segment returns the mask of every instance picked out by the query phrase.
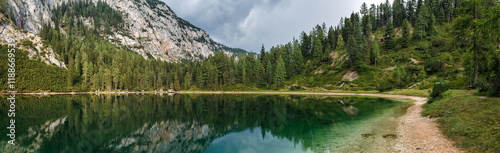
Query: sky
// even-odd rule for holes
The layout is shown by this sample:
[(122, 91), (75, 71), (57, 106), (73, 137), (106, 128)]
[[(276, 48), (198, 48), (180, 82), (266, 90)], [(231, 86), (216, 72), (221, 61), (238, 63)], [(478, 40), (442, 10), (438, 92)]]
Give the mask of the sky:
[(338, 25), (341, 17), (347, 17), (353, 12), (359, 12), (362, 3), (366, 2), (368, 6), (385, 2), (385, 0), (162, 0), (180, 17), (190, 22), (194, 25), (208, 32), (211, 38), (218, 42), (226, 45), (230, 47), (241, 48), (248, 51), (259, 52), (263, 43), (267, 51), (268, 49), (279, 44), (285, 44), (292, 40), (294, 37), (298, 39), (302, 31), (308, 33), (318, 24), (326, 23), (327, 27)]

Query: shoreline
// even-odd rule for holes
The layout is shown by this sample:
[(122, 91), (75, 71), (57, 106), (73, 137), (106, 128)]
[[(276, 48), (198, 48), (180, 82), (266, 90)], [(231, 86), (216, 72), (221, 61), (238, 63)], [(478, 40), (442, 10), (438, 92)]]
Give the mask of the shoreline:
[(139, 92), (119, 91), (114, 92), (50, 92), (28, 93), (0, 93), (0, 95), (9, 95), (13, 94), (18, 95), (66, 95), (89, 94), (161, 94), (159, 95), (166, 94), (256, 94), (279, 95), (277, 94), (286, 95), (314, 95), (337, 96), (361, 96), (376, 97), (412, 100), (413, 105), (409, 107), (404, 115), (398, 118), (398, 127), (396, 132), (398, 133), (396, 145), (393, 149), (405, 152), (461, 152), (461, 150), (453, 146), (453, 142), (445, 138), (437, 126), (436, 119), (432, 119), (428, 117), (422, 117), (421, 112), (423, 110), (422, 105), (425, 104), (428, 98), (424, 97), (389, 94), (349, 92), (344, 93), (332, 92), (291, 92), (269, 91), (265, 91), (261, 92), (257, 91), (179, 91), (175, 92), (161, 91), (143, 91)]

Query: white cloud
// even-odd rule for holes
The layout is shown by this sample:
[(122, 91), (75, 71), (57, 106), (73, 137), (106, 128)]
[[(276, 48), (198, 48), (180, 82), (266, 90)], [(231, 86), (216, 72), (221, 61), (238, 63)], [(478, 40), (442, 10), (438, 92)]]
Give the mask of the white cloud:
[(294, 36), (298, 38), (299, 34), (303, 31), (309, 32), (315, 25), (325, 23), (329, 26), (336, 26), (341, 18), (348, 16), (353, 12), (358, 12), (362, 3), (365, 2), (369, 5), (373, 3), (379, 4), (385, 0), (370, 0), (366, 1), (360, 0), (351, 0), (347, 1), (343, 0), (163, 0), (181, 17), (191, 22), (195, 25), (207, 31), (214, 40), (232, 47), (237, 47), (256, 52), (260, 50), (261, 44), (265, 45), (267, 49), (278, 44), (283, 44), (291, 41)]

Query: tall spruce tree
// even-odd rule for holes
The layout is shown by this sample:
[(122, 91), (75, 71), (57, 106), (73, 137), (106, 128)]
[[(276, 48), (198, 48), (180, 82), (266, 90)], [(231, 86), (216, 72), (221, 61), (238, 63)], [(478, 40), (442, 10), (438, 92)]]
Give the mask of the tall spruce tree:
[(415, 34), (418, 38), (422, 39), (427, 36), (428, 25), (429, 20), (431, 17), (428, 6), (426, 4), (422, 4), (419, 9), (415, 24)]
[(373, 65), (374, 63), (374, 67), (377, 67), (377, 63), (379, 56), (378, 58), (379, 54), (379, 47), (377, 41), (374, 40), (372, 44), (372, 47), (370, 53), (370, 61)]
[(266, 65), (267, 63), (266, 62), (267, 56), (266, 58), (266, 53), (264, 45), (262, 44), (261, 50), (260, 53), (260, 61), (263, 65), (264, 67), (268, 66)]
[(348, 50), (347, 48), (348, 53), (349, 63), (351, 70), (359, 66), (359, 56), (360, 48), (355, 39), (354, 36), (350, 36), (348, 40), (347, 46)]
[(181, 90), (180, 87), (180, 82), (179, 77), (177, 72), (175, 72), (174, 75), (174, 90), (177, 91)]
[(184, 89), (187, 90), (190, 88), (191, 84), (191, 76), (189, 72), (187, 72), (184, 79)]
[(415, 0), (407, 0), (406, 9), (407, 13), (407, 17), (410, 22), (413, 23), (414, 23), (414, 19), (416, 15), (415, 14), (415, 4), (416, 6), (415, 2), (416, 4)]
[(242, 74), (241, 75), (241, 82), (242, 82), (244, 86), (246, 86), (247, 80), (247, 71), (246, 69), (247, 65), (245, 60), (244, 59), (240, 59), (242, 60), (241, 69)]
[(272, 82), (273, 70), (273, 66), (271, 66), (271, 62), (269, 58), (267, 61), (267, 65), (269, 65), (266, 69), (267, 78), (268, 84), (271, 84)]
[[(337, 43), (336, 48), (337, 52), (338, 50), (339, 56), (340, 58), (344, 57), (348, 54), (347, 53), (345, 49), (343, 37), (344, 36), (340, 35), (339, 34)], [(340, 62), (339, 69), (342, 70), (343, 59), (340, 59)]]
[[(301, 34), (301, 48), (302, 54), (304, 57), (308, 57), (308, 58), (310, 57), (311, 45), (311, 38), (307, 33), (303, 32)], [(267, 70), (267, 67), (266, 68)]]
[(315, 63), (318, 64), (319, 64), (323, 55), (323, 48), (320, 38), (316, 37), (315, 42), (314, 40), (313, 53), (313, 58)]
[[(473, 55), (473, 62), (470, 62), (473, 68), (469, 68), (472, 73), (471, 86), (477, 86), (479, 82), (480, 69), (487, 69), (486, 66), (480, 67), (484, 63), (491, 63), (494, 61), (488, 61), (496, 58), (483, 58), (487, 61), (480, 61), (480, 58), (490, 55), (494, 56), (498, 54), (494, 52), (488, 53), (488, 51), (495, 50), (495, 46), (498, 51), (498, 41), (500, 28), (499, 27), (499, 20), (498, 12), (500, 12), (499, 3), (498, 1), (492, 1), (488, 3), (482, 0), (469, 0), (462, 3), (458, 13), (458, 17), (452, 22), (452, 34), (458, 42), (466, 40), (472, 41), (465, 47), (470, 49)], [(493, 80), (491, 76), (489, 80)], [(488, 75), (494, 74), (493, 72)]]
[(402, 41), (403, 39), (402, 43), (402, 47), (404, 48), (407, 48), (408, 47), (411, 40), (410, 26), (408, 21), (406, 18), (403, 22), (402, 29), (403, 27), (403, 31), (402, 36), (403, 34)]
[(385, 45), (386, 49), (392, 49), (394, 46), (394, 28), (392, 22), (388, 22), (386, 29), (385, 36)]
[(296, 42), (294, 42), (293, 45), (294, 45), (293, 48), (293, 64), (294, 74), (291, 75), (295, 75), (300, 73), (302, 69), (301, 66), (304, 61), (303, 62), (303, 58), (300, 48)]
[(403, 21), (406, 17), (406, 13), (403, 2), (402, 0), (394, 0), (393, 5), (393, 15), (392, 17), (394, 26), (396, 27), (400, 27), (401, 26)]
[(368, 40), (371, 34), (372, 26), (371, 22), (371, 17), (369, 16), (363, 16), (362, 21), (362, 32), (365, 40)]
[(285, 65), (283, 59), (282, 60), (281, 56), (278, 56), (276, 68), (274, 75), (274, 82), (276, 86), (277, 89), (281, 88), (283, 85), (284, 80), (285, 82), (286, 70)]

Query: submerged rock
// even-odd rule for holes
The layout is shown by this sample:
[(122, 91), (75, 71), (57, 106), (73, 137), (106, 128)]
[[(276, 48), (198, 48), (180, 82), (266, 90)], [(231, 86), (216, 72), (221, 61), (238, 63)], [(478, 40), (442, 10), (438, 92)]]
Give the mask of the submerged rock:
[(349, 115), (354, 116), (358, 115), (359, 110), (356, 108), (352, 106), (348, 106), (350, 107), (344, 107), (342, 108), (345, 113)]

